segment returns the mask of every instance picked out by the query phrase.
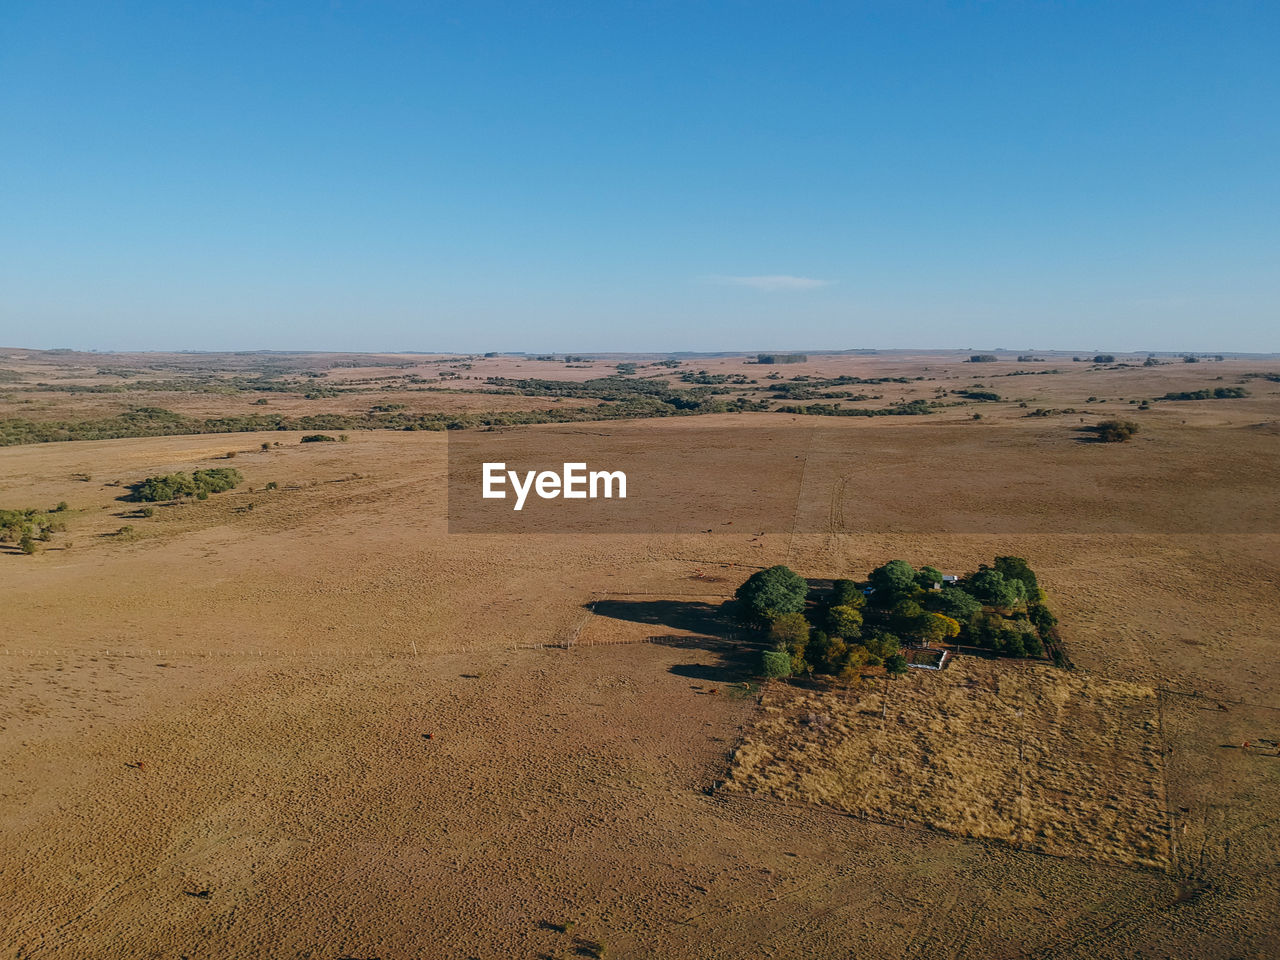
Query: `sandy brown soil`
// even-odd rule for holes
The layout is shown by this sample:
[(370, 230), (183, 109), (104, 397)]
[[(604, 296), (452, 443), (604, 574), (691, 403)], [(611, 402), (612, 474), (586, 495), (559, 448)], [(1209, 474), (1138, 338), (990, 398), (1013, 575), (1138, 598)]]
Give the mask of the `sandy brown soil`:
[[(608, 957), (1269, 957), (1280, 954), (1279, 758), (1240, 744), (1278, 734), (1280, 535), (1265, 533), (817, 533), (678, 535), (447, 535), (444, 505), (445, 436), (355, 432), (349, 443), (256, 448), (279, 434), (98, 441), (11, 447), (0, 451), (0, 505), (70, 504), (66, 530), (34, 557), (0, 553), (6, 612), (0, 667), (0, 942), (13, 957), (566, 957), (604, 945)], [(715, 605), (755, 568), (783, 561), (811, 576), (858, 575), (891, 557), (967, 570), (1001, 552), (1026, 556), (1041, 576), (1081, 674), (1154, 690), (1169, 815), (1169, 866), (1164, 871), (1063, 857), (719, 789), (733, 748), (761, 706), (741, 692), (747, 653)], [(1169, 456), (1228, 447), (1248, 428), (1272, 465), (1280, 436), (1250, 425), (1280, 420), (1273, 382), (1252, 381), (1249, 400), (1157, 404), (1143, 422)], [(1117, 413), (1130, 397), (1190, 388), (1260, 363), (1211, 364), (1133, 370), (1008, 379), (1035, 404), (1072, 407), (1097, 394)], [(950, 430), (979, 457), (992, 427), (1043, 429), (1014, 404), (930, 418), (859, 421), (831, 435), (897, 437), (899, 491), (936, 475), (933, 445), (915, 442), (915, 429)], [(242, 488), (136, 519), (120, 485), (160, 471), (224, 465), (242, 470)], [(1050, 509), (1066, 493), (1089, 494), (1043, 484), (1016, 488), (1029, 513)], [(1178, 476), (1154, 493), (1176, 504)]]

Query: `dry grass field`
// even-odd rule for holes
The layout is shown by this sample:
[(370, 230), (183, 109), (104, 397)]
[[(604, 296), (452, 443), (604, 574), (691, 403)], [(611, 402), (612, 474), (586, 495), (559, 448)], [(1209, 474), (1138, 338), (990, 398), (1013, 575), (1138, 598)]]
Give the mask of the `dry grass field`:
[[(1245, 741), (1280, 740), (1280, 544), (1272, 479), (1280, 461), (1280, 383), (1243, 374), (1280, 371), (1274, 359), (1112, 368), (1051, 358), (1060, 375), (1015, 374), (1025, 363), (967, 364), (960, 355), (820, 357), (781, 375), (935, 377), (867, 388), (891, 401), (982, 382), (1007, 399), (942, 408), (929, 416), (837, 418), (751, 413), (589, 424), (606, 439), (769, 422), (822, 439), (805, 463), (793, 521), (767, 533), (449, 535), (445, 432), (353, 430), (347, 443), (300, 444), (294, 431), (76, 441), (0, 447), (0, 508), (67, 506), (65, 528), (31, 557), (0, 547), (5, 615), (0, 654), (0, 956), (29, 958), (810, 957), (1272, 957), (1280, 955), (1280, 756)], [(751, 571), (782, 562), (813, 577), (858, 576), (893, 556), (961, 571), (1005, 552), (1028, 558), (1049, 594), (1077, 672), (970, 659), (938, 675), (915, 671), (881, 703), (883, 681), (870, 681), (849, 700), (749, 689), (753, 645), (719, 606)], [(977, 479), (996, 449), (1042, 451), (1054, 469), (990, 481), (1020, 522), (935, 531), (915, 519), (949, 472)], [(157, 473), (232, 465), (245, 476), (238, 489), (138, 514), (125, 485)], [(0, 350), (0, 366), (21, 376), (0, 386), (1, 420), (56, 397), (63, 416), (104, 395), (24, 390), (61, 374), (48, 358)], [(1229, 490), (1253, 524), (1220, 530), (1156, 524), (1206, 488)], [(586, 377), (591, 370), (513, 358), (477, 358), (466, 376)], [(1143, 428), (1129, 445), (1079, 443), (1080, 420), (1125, 415)], [(324, 380), (396, 373), (424, 358), (374, 358), (319, 371)], [(1246, 380), (1246, 399), (1129, 403)], [(771, 367), (701, 357), (685, 366), (764, 379)], [(1078, 522), (1119, 505), (1139, 519), (1127, 533)], [(755, 748), (757, 788), (725, 786), (735, 748), (742, 768)], [(1109, 457), (1108, 480), (1081, 487), (1070, 467)], [(137, 366), (155, 359), (75, 356), (75, 364)], [(339, 392), (335, 401), (363, 411), (382, 396)], [(848, 496), (863, 468), (887, 486)], [(829, 716), (822, 729), (791, 721), (810, 713)], [(1089, 412), (1026, 417), (1035, 407)], [(408, 391), (424, 411), (440, 397)]]
[(801, 694), (786, 686), (762, 697), (763, 713), (734, 754), (732, 785), (787, 800), (821, 804), (869, 819), (921, 825), (968, 837), (998, 840), (1042, 853), (1159, 869), (1169, 867), (1169, 827), (1157, 697), (1152, 687), (1107, 680), (1046, 666), (961, 657), (939, 673), (910, 672), (902, 681), (878, 681), (876, 690)]

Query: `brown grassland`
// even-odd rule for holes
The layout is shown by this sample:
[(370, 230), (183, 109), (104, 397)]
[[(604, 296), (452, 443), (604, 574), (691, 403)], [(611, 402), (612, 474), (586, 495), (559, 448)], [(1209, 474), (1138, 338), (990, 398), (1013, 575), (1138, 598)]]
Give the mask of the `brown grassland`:
[[(1115, 367), (1072, 362), (964, 364), (962, 354), (821, 357), (773, 369), (730, 358), (692, 358), (684, 368), (730, 374), (935, 378), (865, 387), (871, 407), (984, 384), (1005, 399), (943, 407), (931, 415), (845, 418), (745, 413), (589, 424), (605, 441), (770, 421), (785, 435), (814, 430), (795, 513), (819, 518), (781, 533), (449, 535), (445, 517), (446, 433), (355, 429), (346, 443), (300, 444), (292, 431), (35, 443), (0, 448), (0, 509), (67, 505), (65, 527), (31, 557), (0, 543), (0, 955), (25, 958), (426, 957), (1276, 957), (1280, 948), (1280, 755), (1256, 741), (1280, 739), (1280, 538), (1274, 480), (1280, 465), (1280, 383), (1243, 374), (1280, 372), (1274, 359)], [(1000, 553), (1027, 557), (1048, 593), (1076, 670), (964, 656), (951, 668), (834, 692), (806, 686), (749, 688), (758, 640), (734, 624), (721, 604), (752, 571), (781, 562), (811, 577), (857, 576), (893, 557), (961, 572)], [(0, 352), (0, 418), (100, 416), (95, 404), (158, 405), (181, 413), (261, 410), (252, 392), (84, 393), (29, 388), (39, 383), (97, 382), (102, 365), (187, 376), (196, 359)], [(622, 357), (568, 366), (525, 358), (327, 358), (274, 358), (285, 380), (309, 369), (325, 384), (457, 366), (459, 375), (583, 379), (607, 374)], [(940, 515), (938, 478), (950, 479), (958, 508), (980, 515), (964, 485), (981, 483), (993, 450), (1010, 450), (1053, 469), (986, 480), (1020, 522), (932, 531), (910, 515)], [(264, 395), (294, 410), (400, 402), (422, 411), (595, 401), (416, 389), (305, 398), (301, 389)], [(237, 490), (139, 512), (123, 485), (153, 474), (231, 465), (245, 476)], [(1136, 419), (1142, 430), (1129, 444), (1082, 444), (1079, 428), (1111, 415)], [(1244, 382), (1248, 398), (1130, 404), (1131, 400)], [(1120, 504), (1142, 522), (1121, 534), (1085, 522)], [(1225, 526), (1191, 532), (1174, 521), (1188, 503)], [(260, 359), (201, 356), (198, 363), (228, 377)], [(1108, 480), (1081, 486), (1072, 468), (1102, 459)], [(1221, 489), (1235, 502), (1203, 505), (1200, 491)], [(1088, 412), (1027, 417), (1036, 407)]]

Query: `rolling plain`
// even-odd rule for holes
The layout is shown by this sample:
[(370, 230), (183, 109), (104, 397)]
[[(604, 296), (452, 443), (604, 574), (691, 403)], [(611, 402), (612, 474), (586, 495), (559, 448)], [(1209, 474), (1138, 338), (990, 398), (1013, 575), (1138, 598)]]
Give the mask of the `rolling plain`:
[[(961, 353), (811, 355), (805, 363), (762, 365), (741, 356), (592, 358), (275, 355), (94, 355), (0, 349), (0, 418), (13, 445), (0, 447), (0, 509), (54, 507), (64, 527), (30, 557), (0, 543), (0, 957), (380, 958), (449, 957), (1278, 957), (1280, 949), (1280, 750), (1256, 744), (1280, 739), (1280, 359), (1073, 361), (1071, 355), (972, 363)], [(757, 639), (723, 605), (751, 572), (784, 563), (812, 578), (859, 577), (890, 558), (966, 571), (1000, 553), (1028, 558), (1055, 607), (1074, 669), (963, 656), (944, 673), (869, 678), (852, 691), (755, 683)], [(540, 436), (590, 434), (598, 452), (672, 436), (776, 429), (779, 448), (759, 453), (759, 485), (797, 491), (767, 529), (632, 533), (449, 533), (446, 424), (538, 445)], [(713, 386), (694, 415), (575, 417), (523, 424), (501, 416), (617, 404), (614, 391), (503, 385), (528, 379), (587, 384), (630, 362), (675, 393)], [(291, 418), (282, 428), (23, 443), (52, 422), (162, 423), (261, 414)], [(245, 478), (235, 490), (140, 511), (128, 487), (148, 476), (233, 465)], [(1139, 423), (1129, 443), (1096, 443), (1087, 428), (1110, 417)], [(871, 411), (931, 403), (927, 413), (838, 416), (793, 408), (838, 403)], [(695, 502), (721, 482), (714, 469), (689, 472), (679, 496)], [(391, 416), (429, 418), (414, 429), (365, 429), (375, 404)], [(1245, 397), (1160, 399), (1239, 385)], [(346, 441), (299, 443), (317, 429)]]

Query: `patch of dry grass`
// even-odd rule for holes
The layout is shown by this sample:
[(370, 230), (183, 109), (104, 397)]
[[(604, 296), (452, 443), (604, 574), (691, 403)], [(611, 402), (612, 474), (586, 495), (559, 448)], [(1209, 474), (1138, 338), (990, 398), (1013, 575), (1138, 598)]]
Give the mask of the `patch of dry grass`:
[(1167, 867), (1170, 852), (1156, 693), (1148, 687), (1035, 665), (964, 658), (942, 673), (913, 672), (897, 682), (877, 681), (847, 695), (775, 687), (764, 699), (764, 709), (734, 757), (729, 786), (786, 800), (815, 803), (880, 821), (917, 824), (965, 836), (992, 839), (1048, 854), (1156, 868)]

